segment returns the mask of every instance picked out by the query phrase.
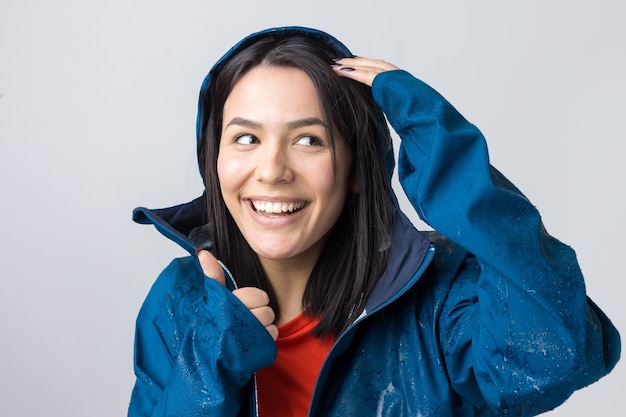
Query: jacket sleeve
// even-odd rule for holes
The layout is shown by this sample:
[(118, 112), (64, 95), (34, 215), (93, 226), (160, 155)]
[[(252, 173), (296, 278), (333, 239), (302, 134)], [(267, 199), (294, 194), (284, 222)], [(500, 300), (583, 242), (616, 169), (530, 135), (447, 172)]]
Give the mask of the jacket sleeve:
[(178, 416), (236, 416), (246, 400), (247, 392), (255, 371), (272, 364), (276, 355), (276, 346), (270, 335), (242, 303), (225, 288), (213, 280), (205, 277), (195, 258), (189, 257), (173, 261), (158, 278), (144, 302), (137, 319), (135, 342), (135, 367), (136, 381), (131, 398), (128, 416), (132, 417), (145, 416)]
[(451, 384), (461, 397), (479, 407), (486, 404), (498, 414), (534, 415), (558, 406), (575, 390), (593, 382), (610, 371), (618, 360), (620, 347), (619, 335), (608, 319), (586, 296), (583, 278), (573, 250), (552, 237), (544, 229), (538, 212), (523, 194), (489, 163), (486, 144), (480, 131), (466, 120), (440, 95), (427, 85), (404, 71), (399, 70), (379, 74), (374, 81), (373, 94), (401, 139), (398, 167), (400, 181), (409, 199), (420, 217), (433, 228), (473, 254), (462, 269), (451, 288), (441, 315), (439, 338)]

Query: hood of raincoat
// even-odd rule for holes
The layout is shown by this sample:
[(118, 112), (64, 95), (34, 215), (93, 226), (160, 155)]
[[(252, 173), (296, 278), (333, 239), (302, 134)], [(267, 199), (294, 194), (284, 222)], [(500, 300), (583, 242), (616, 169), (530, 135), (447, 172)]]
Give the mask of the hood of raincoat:
[[(263, 39), (271, 37), (277, 41), (294, 36), (304, 36), (316, 42), (330, 52), (330, 56), (337, 58), (354, 56), (347, 47), (333, 36), (320, 30), (304, 27), (290, 26), (267, 29), (251, 34), (237, 43), (216, 62), (203, 81), (200, 89), (196, 127), (196, 146), (200, 175), (204, 176), (201, 157), (201, 151), (204, 147), (204, 133), (211, 110), (213, 85), (220, 71), (231, 58), (251, 45)], [(148, 209), (144, 207), (137, 207), (133, 213), (133, 221), (142, 224), (152, 224), (164, 235), (180, 245), (191, 254), (195, 254), (199, 247), (211, 250), (211, 244), (201, 236), (195, 236), (191, 240), (189, 235), (200, 226), (209, 222), (203, 195), (187, 203), (160, 209)], [(395, 163), (392, 141), (390, 134), (387, 130), (378, 140), (378, 149), (385, 162), (389, 180), (391, 178)]]

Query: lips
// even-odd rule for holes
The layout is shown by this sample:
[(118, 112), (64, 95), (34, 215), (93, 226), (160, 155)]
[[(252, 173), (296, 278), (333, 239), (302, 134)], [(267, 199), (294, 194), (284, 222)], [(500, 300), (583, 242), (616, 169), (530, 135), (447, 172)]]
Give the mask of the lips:
[(291, 214), (296, 212), (302, 209), (307, 203), (303, 201), (293, 202), (281, 202), (269, 201), (253, 200), (252, 204), (257, 213), (278, 214)]

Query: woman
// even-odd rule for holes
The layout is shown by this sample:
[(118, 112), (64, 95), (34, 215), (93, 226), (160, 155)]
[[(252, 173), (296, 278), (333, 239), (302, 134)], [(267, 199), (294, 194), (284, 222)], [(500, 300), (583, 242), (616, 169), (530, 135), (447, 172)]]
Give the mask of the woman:
[[(429, 86), (387, 62), (355, 57), (338, 41), (320, 30), (289, 27), (266, 30), (245, 38), (218, 61), (202, 84), (198, 118), (198, 155), (207, 195), (187, 204), (160, 210), (135, 209), (134, 219), (141, 223), (151, 223), (193, 255), (173, 261), (154, 284), (137, 319), (135, 366), (137, 378), (128, 415), (225, 416), (248, 415), (325, 416), (382, 415), (461, 416), (534, 415), (558, 406), (574, 391), (609, 373), (619, 358), (619, 335), (608, 319), (585, 295), (583, 279), (573, 251), (547, 234), (533, 205), (490, 164), (482, 134)], [(395, 163), (385, 116), (401, 138), (398, 173), (404, 189), (421, 218), (436, 230), (427, 234), (418, 233), (399, 209), (389, 183)]]

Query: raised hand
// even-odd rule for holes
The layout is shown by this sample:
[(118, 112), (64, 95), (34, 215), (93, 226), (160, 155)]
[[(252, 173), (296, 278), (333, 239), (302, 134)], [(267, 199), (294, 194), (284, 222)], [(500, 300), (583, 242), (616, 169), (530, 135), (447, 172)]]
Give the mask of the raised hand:
[(399, 69), (398, 67), (385, 61), (377, 59), (372, 59), (361, 57), (356, 57), (354, 58), (345, 58), (335, 61), (337, 65), (334, 65), (333, 68), (337, 74), (344, 77), (353, 79), (369, 86), (372, 86), (373, 80), (379, 73)]

